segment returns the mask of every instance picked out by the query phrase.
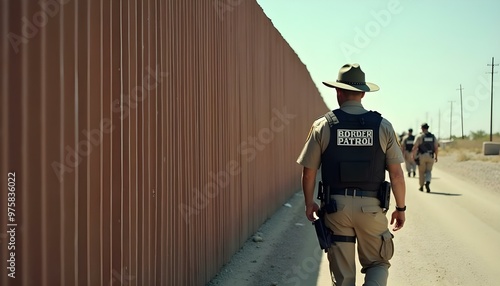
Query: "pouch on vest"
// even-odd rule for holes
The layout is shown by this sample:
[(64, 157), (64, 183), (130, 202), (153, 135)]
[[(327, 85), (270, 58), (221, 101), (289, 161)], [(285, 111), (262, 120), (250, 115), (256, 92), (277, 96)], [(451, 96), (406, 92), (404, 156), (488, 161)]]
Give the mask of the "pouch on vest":
[(357, 162), (340, 162), (340, 178), (341, 182), (346, 183), (356, 183), (365, 182), (369, 180), (370, 175), (369, 170), (370, 172), (370, 161), (361, 161)]

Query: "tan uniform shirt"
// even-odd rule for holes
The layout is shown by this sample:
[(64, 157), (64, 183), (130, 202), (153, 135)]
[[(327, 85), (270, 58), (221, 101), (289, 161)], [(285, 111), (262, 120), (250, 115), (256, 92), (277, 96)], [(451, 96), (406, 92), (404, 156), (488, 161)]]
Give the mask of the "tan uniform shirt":
[[(326, 149), (330, 140), (330, 128), (325, 117), (324, 116), (314, 121), (303, 149), (296, 162), (305, 167), (312, 169), (319, 169), (321, 165), (321, 155)], [(389, 121), (383, 118), (380, 125), (379, 134), (380, 145), (386, 156), (386, 164), (396, 164), (404, 162), (397, 135)], [(340, 109), (350, 114), (362, 114), (368, 112), (362, 105), (361, 103), (354, 101), (348, 101), (343, 104)]]

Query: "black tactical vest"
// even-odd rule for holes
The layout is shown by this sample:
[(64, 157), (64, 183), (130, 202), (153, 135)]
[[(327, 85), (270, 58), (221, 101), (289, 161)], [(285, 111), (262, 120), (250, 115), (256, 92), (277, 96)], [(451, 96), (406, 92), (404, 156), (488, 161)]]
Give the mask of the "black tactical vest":
[(414, 135), (410, 135), (406, 138), (405, 147), (406, 151), (411, 151), (414, 145), (414, 141), (415, 137)]
[(428, 131), (422, 139), (422, 143), (419, 146), (419, 153), (429, 153), (433, 154), (434, 152), (434, 146), (435, 136), (431, 133), (429, 132)]
[(380, 114), (372, 111), (358, 115), (349, 114), (339, 109), (325, 115), (329, 123), (331, 133), (329, 143), (321, 158), (321, 171), (323, 184), (330, 187), (330, 189), (342, 189), (350, 187), (360, 188), (367, 191), (376, 191), (385, 178), (385, 169), (386, 165), (385, 154), (380, 145), (379, 134), (379, 130), (382, 119)]

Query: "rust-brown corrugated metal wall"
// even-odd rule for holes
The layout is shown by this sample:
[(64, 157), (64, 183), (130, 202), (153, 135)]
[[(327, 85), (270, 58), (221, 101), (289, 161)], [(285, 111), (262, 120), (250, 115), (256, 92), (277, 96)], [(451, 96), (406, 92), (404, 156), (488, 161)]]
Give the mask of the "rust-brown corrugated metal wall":
[(295, 162), (313, 119), (327, 109), (307, 70), (254, 0), (177, 1), (143, 0), (118, 1), (98, 0), (0, 0), (1, 143), (0, 208), (0, 285), (202, 285), (211, 279), (249, 237), (291, 195), (300, 189), (300, 168)]

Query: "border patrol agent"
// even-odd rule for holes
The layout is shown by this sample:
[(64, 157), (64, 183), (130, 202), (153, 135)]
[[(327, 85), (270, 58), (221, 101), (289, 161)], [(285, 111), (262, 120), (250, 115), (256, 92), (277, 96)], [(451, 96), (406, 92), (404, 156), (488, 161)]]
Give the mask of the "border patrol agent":
[(424, 181), (425, 183), (426, 192), (430, 192), (430, 183), (431, 181), (433, 164), (438, 161), (438, 142), (436, 138), (432, 133), (428, 132), (429, 126), (427, 123), (421, 125), (422, 133), (416, 137), (414, 145), (412, 152), (413, 158), (418, 158), (419, 182), (419, 190), (423, 192)]
[(414, 145), (415, 136), (411, 133), (414, 131), (410, 128), (409, 130), (408, 128), (408, 134), (404, 136), (401, 143), (402, 147), (402, 151), (404, 155), (405, 163), (405, 167), (409, 178), (412, 174), (414, 178), (416, 174), (416, 163), (413, 158), (412, 154), (412, 150)]
[(355, 251), (356, 241), (360, 262), (362, 266), (361, 272), (365, 274), (365, 285), (387, 285), (389, 261), (393, 255), (393, 236), (388, 228), (388, 220), (376, 194), (388, 170), (396, 203), (396, 210), (392, 213), (391, 222), (394, 226), (393, 231), (401, 230), (405, 221), (405, 190), (404, 174), (400, 165), (404, 161), (397, 136), (391, 124), (378, 113), (364, 109), (360, 101), (366, 92), (376, 91), (380, 88), (374, 84), (365, 82), (365, 75), (358, 64), (346, 64), (340, 70), (336, 82), (322, 82), (327, 86), (336, 89), (337, 99), (340, 109), (333, 110), (313, 123), (304, 147), (297, 161), (303, 166), (302, 185), (305, 198), (306, 217), (313, 222), (320, 208), (313, 198), (317, 171), (321, 167), (322, 186), (329, 190), (328, 196), (335, 202), (336, 210), (324, 216), (326, 225), (333, 233), (333, 243), (327, 250), (333, 285), (355, 285)]

